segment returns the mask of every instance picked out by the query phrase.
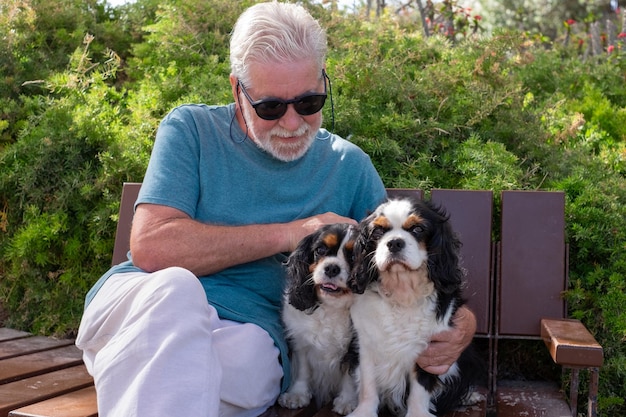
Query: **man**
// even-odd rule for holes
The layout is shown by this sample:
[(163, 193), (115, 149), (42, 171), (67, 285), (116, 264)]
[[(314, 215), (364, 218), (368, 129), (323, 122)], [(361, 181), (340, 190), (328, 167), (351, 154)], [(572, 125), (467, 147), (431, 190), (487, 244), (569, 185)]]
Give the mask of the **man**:
[[(99, 416), (259, 416), (289, 384), (289, 361), (280, 321), (280, 306), (284, 273), (282, 262), (302, 238), (326, 223), (357, 222), (385, 198), (385, 189), (368, 156), (352, 144), (321, 128), (323, 107), (327, 92), (325, 71), (326, 35), (318, 23), (300, 6), (273, 2), (254, 5), (240, 16), (231, 36), (231, 85), (235, 102), (225, 106), (185, 105), (174, 109), (161, 123), (137, 203), (131, 235), (131, 260), (109, 270), (89, 292), (77, 341), (97, 388)], [(444, 370), (470, 340), (475, 328), (472, 314), (465, 309), (457, 316), (459, 332), (442, 336), (443, 349), (432, 347), (433, 355), (424, 355), (422, 366), (434, 365)]]

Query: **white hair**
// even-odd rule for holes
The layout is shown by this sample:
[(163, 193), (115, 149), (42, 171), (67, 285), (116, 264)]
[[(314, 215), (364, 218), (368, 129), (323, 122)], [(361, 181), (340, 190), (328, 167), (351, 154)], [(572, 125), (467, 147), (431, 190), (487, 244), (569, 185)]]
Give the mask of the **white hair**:
[(249, 8), (239, 17), (232, 31), (230, 45), (230, 53), (231, 73), (245, 84), (249, 81), (249, 67), (250, 63), (270, 64), (275, 63), (292, 63), (304, 60), (313, 60), (319, 67), (320, 74), (325, 61), (327, 50), (327, 43), (326, 34), (317, 21), (301, 6), (293, 4), (273, 1), (254, 5)]

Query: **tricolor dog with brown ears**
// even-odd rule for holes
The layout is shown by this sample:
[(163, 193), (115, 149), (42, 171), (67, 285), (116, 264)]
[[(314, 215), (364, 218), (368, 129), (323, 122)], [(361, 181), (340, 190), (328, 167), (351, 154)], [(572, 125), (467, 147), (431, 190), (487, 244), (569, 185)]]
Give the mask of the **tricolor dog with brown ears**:
[(358, 358), (354, 348), (354, 331), (350, 317), (350, 309), (355, 297), (347, 284), (350, 274), (352, 259), (352, 252), (356, 227), (345, 224), (326, 225), (302, 240), (287, 261), (287, 280), (282, 313), (293, 360), (293, 380), (288, 390), (279, 397), (279, 404), (287, 408), (299, 408), (308, 405), (314, 396), (320, 406), (333, 399), (333, 411), (343, 415), (353, 411), (357, 401), (356, 385), (353, 373)]
[(351, 288), (358, 293), (351, 308), (351, 315), (358, 339), (359, 359), (359, 404), (349, 417), (377, 417), (379, 408), (386, 406), (395, 415), (414, 417), (430, 417), (450, 411), (462, 404), (474, 403), (483, 397), (472, 391), (472, 385), (481, 365), (467, 349), (445, 375), (437, 376), (426, 372), (418, 367), (415, 360), (426, 348), (433, 335), (450, 328), (453, 316), (463, 301), (461, 296), (464, 274), (459, 264), (460, 243), (453, 231), (443, 210), (429, 203), (410, 199), (396, 199), (382, 204), (360, 224), (360, 231), (354, 247), (355, 258), (350, 281)]

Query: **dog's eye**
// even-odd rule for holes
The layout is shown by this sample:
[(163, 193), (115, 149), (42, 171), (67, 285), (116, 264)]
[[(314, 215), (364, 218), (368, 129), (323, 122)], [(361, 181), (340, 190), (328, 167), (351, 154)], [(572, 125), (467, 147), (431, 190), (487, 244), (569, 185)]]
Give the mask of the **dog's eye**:
[(355, 252), (351, 249), (346, 249), (348, 248), (344, 249), (345, 253), (345, 257), (349, 264), (353, 264), (355, 260), (356, 256)]
[(328, 251), (328, 248), (325, 246), (318, 246), (315, 250), (314, 252), (317, 257), (321, 257), (325, 256)]
[(421, 235), (424, 231), (424, 227), (422, 225), (416, 224), (418, 225), (413, 225), (409, 230), (410, 233), (417, 236)]
[(375, 240), (379, 240), (384, 234), (385, 233), (385, 229), (379, 226), (375, 226), (377, 227), (374, 227), (371, 233), (371, 239)]

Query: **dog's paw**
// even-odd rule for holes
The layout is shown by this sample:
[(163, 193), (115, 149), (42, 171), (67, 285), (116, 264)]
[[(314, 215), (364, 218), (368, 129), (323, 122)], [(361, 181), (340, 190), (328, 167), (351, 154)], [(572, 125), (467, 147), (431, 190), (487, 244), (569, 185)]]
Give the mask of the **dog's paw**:
[(278, 401), (281, 406), (287, 408), (291, 409), (295, 409), (305, 407), (310, 403), (312, 395), (309, 391), (289, 391), (280, 395)]
[(352, 412), (356, 408), (358, 401), (357, 397), (352, 397), (340, 395), (340, 396), (336, 397), (333, 402), (333, 406), (332, 410), (336, 413), (342, 415), (346, 415)]

